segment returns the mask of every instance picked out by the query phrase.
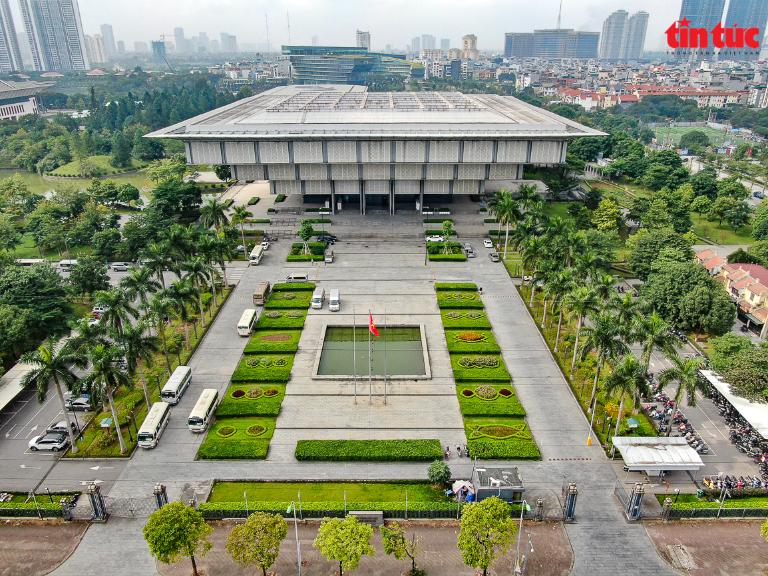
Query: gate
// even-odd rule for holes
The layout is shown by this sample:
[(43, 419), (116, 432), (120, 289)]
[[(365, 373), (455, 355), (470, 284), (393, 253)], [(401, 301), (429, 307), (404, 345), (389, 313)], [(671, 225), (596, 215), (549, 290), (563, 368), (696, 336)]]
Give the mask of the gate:
[(157, 502), (154, 496), (130, 498), (132, 497), (111, 497), (104, 497), (107, 513), (111, 516), (125, 518), (147, 517), (157, 509)]

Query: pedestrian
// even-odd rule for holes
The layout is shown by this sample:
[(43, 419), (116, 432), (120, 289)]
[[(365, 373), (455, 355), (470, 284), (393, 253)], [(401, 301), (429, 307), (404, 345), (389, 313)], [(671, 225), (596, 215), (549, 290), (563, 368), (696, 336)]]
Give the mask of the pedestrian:
[(445, 458), (448, 459), (450, 458), (450, 447), (448, 446), (446, 446), (445, 453)]
[(462, 456), (462, 452), (461, 447), (459, 444), (456, 448), (457, 453), (460, 458)]
[(480, 287), (478, 289), (480, 295), (484, 294), (483, 293), (483, 289), (484, 288)]

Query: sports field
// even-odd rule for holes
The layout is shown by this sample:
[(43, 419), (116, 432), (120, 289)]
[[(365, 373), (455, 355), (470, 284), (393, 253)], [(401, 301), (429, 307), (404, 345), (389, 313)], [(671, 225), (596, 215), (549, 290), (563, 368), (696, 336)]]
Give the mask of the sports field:
[(729, 141), (736, 144), (747, 141), (743, 137), (720, 130), (707, 127), (656, 127), (654, 131), (658, 142), (663, 143), (670, 142), (678, 144), (682, 135), (690, 131), (699, 130), (706, 133), (713, 145), (718, 146), (722, 145), (724, 142)]

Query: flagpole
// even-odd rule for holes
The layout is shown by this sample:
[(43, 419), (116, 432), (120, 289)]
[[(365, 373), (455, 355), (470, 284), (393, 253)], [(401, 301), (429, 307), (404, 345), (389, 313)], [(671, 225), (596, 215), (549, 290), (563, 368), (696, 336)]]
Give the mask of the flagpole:
[(354, 403), (357, 404), (357, 390), (356, 359), (356, 320), (354, 304), (352, 308), (353, 314), (353, 371), (354, 393)]
[(386, 306), (384, 309), (384, 404), (387, 405), (387, 354), (387, 333), (388, 335), (387, 327)]
[(369, 308), (369, 330), (368, 328), (369, 360), (368, 364), (369, 370), (369, 404), (372, 404), (372, 349), (371, 336), (370, 319), (372, 318), (371, 313)]

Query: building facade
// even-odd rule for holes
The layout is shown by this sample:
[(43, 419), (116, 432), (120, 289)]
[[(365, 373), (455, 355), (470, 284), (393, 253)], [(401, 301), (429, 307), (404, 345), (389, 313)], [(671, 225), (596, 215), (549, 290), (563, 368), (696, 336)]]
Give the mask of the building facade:
[(371, 46), (370, 32), (366, 31), (356, 30), (356, 47), (367, 48), (365, 49), (370, 50)]
[(238, 52), (238, 46), (236, 37), (237, 36), (223, 32), (220, 35), (220, 48), (222, 52), (227, 53), (234, 53)]
[(114, 36), (113, 27), (109, 24), (102, 24), (100, 27), (101, 34), (103, 41), (106, 59), (113, 58), (117, 53), (117, 48)]
[(573, 58), (582, 59), (592, 59), (598, 56), (599, 33), (578, 31), (570, 29), (544, 29), (533, 31), (533, 46), (534, 56), (547, 59)]
[(0, 119), (5, 120), (16, 120), (22, 116), (39, 114), (40, 109), (36, 95), (53, 85), (53, 82), (22, 82), (4, 81), (0, 80)]
[(725, 21), (725, 27), (739, 26), (744, 27), (758, 27), (761, 32), (759, 36), (760, 47), (756, 49), (751, 48), (730, 50), (726, 48), (720, 51), (720, 59), (747, 60), (757, 60), (762, 47), (768, 19), (768, 3), (764, 0), (730, 0)]
[(289, 57), (292, 69), (293, 81), (298, 84), (350, 84), (359, 83), (376, 76), (396, 76), (407, 77), (410, 73), (410, 63), (401, 55), (369, 52), (366, 48), (354, 47), (306, 46), (282, 46), (282, 53)]
[(77, 0), (20, 0), (21, 13), (32, 55), (34, 69), (38, 71), (70, 71), (87, 70), (90, 66), (86, 53), (84, 35)]
[(627, 26), (628, 14), (627, 10), (617, 10), (608, 16), (603, 24), (600, 41), (599, 54), (600, 59), (609, 60), (620, 60), (622, 53), (622, 49), (625, 39)]
[(23, 64), (18, 39), (10, 6), (8, 0), (0, 0), (0, 73), (5, 73), (23, 70)]
[[(710, 31), (713, 28), (721, 21), (723, 14), (725, 0), (683, 0), (681, 6), (679, 20), (685, 19), (689, 21), (690, 28), (705, 28)], [(694, 59), (698, 58), (709, 59), (714, 59), (714, 51), (711, 47), (707, 49), (685, 48), (677, 48), (675, 52), (678, 58), (685, 59)]]
[(166, 45), (164, 41), (152, 41), (151, 46), (152, 58), (154, 62), (158, 63), (162, 63), (166, 61), (167, 56)]
[(86, 50), (89, 62), (93, 65), (105, 63), (108, 59), (105, 43), (103, 37), (97, 34), (95, 35), (84, 35)]
[(604, 134), (511, 97), (492, 95), (467, 95), (456, 92), (420, 92), (374, 93), (361, 86), (290, 86), (273, 89), (153, 133), (147, 137), (183, 140), (189, 164), (230, 164), (233, 176), (240, 181), (269, 180), (272, 193), (300, 195), (305, 199), (325, 202), (331, 211), (412, 210), (439, 202), (449, 202), (456, 195), (473, 195), (512, 186), (522, 179), (524, 164), (550, 165), (564, 163), (568, 141), (578, 136), (599, 136)]
[(510, 58), (514, 57), (519, 58), (534, 57), (534, 37), (533, 33), (505, 33), (504, 56)]
[(468, 60), (477, 60), (479, 57), (479, 52), (477, 48), (477, 36), (473, 34), (469, 34), (462, 37), (462, 45), (463, 59)]
[(639, 11), (631, 16), (627, 23), (625, 36), (620, 56), (622, 60), (639, 60), (643, 55), (649, 15), (647, 12)]

